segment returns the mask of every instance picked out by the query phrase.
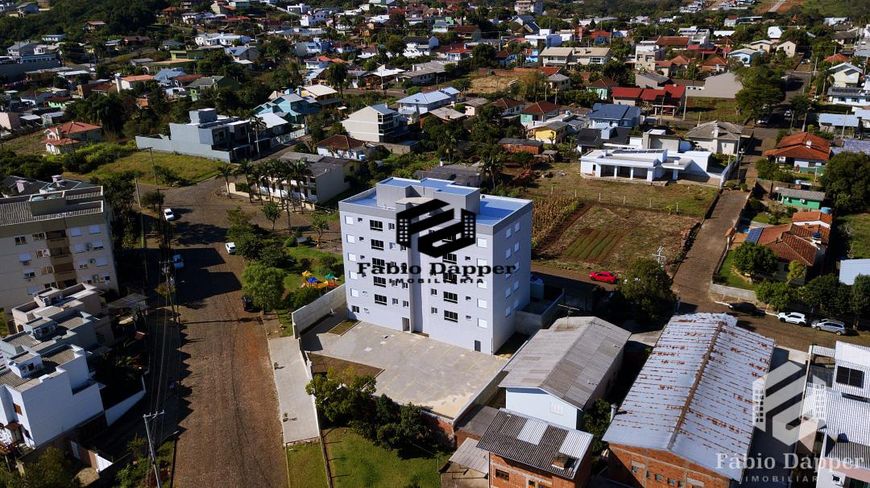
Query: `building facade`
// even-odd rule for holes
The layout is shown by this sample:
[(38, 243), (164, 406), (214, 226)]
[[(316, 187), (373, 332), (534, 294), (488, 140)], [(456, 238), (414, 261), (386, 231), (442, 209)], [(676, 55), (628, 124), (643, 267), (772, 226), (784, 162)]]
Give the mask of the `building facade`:
[[(532, 204), (529, 200), (483, 195), (478, 188), (459, 186), (444, 180), (387, 178), (374, 188), (342, 201), (339, 205), (346, 277), (347, 304), (350, 317), (399, 331), (423, 333), (434, 339), (492, 355), (514, 332), (515, 312), (529, 304), (530, 250)], [(438, 258), (420, 252), (418, 235), (410, 236), (412, 246), (406, 247), (397, 243), (397, 213), (421, 204), (431, 205), (436, 199), (446, 203), (446, 211), (468, 211), (476, 216), (475, 242), (466, 247)], [(374, 267), (385, 267), (389, 265), (408, 266), (409, 270), (391, 274), (377, 274)], [(447, 219), (431, 228), (441, 230), (453, 219)], [(455, 267), (475, 268), (467, 274)], [(412, 266), (419, 266), (418, 273), (410, 272)]]
[(92, 284), (104, 290), (118, 290), (117, 277), (113, 254), (110, 221), (110, 210), (105, 201), (102, 187), (79, 187), (74, 189), (26, 194), (0, 199), (0, 307), (8, 311), (14, 306), (29, 300), (33, 295), (52, 287), (64, 288), (79, 283)]

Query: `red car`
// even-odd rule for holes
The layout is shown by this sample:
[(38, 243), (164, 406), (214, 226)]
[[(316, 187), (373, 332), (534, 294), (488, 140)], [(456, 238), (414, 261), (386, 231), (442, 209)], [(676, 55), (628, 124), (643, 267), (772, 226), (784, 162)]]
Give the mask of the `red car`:
[(610, 284), (614, 284), (617, 282), (617, 278), (615, 274), (608, 271), (594, 271), (589, 274), (589, 278), (593, 280)]

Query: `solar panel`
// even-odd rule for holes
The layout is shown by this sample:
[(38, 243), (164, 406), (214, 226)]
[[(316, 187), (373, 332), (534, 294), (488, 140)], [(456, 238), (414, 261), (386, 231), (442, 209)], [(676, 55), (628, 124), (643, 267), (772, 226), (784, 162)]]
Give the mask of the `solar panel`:
[(763, 231), (764, 228), (758, 227), (750, 229), (747, 237), (745, 242), (753, 243), (757, 243)]

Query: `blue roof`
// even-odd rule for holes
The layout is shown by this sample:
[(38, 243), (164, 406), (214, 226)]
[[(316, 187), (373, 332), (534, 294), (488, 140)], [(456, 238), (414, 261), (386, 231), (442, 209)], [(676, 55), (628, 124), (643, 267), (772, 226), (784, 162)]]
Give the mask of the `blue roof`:
[(426, 105), (451, 99), (450, 96), (440, 91), (434, 91), (432, 92), (414, 94), (398, 100), (398, 104), (403, 104)]
[(848, 127), (857, 128), (859, 124), (859, 120), (857, 116), (849, 114), (822, 113), (818, 115), (818, 120), (820, 124), (831, 125), (838, 127)]
[(862, 153), (870, 156), (870, 140), (866, 141), (855, 139), (844, 139), (842, 147), (832, 147), (832, 152), (835, 154), (842, 152), (849, 152)]
[(745, 240), (745, 242), (753, 243), (757, 243), (763, 232), (763, 227), (757, 227), (749, 230), (748, 236)]
[(629, 120), (639, 117), (641, 112), (639, 108), (625, 105), (596, 103), (593, 107), (593, 111), (587, 116), (591, 120), (613, 120), (617, 121), (622, 120)]

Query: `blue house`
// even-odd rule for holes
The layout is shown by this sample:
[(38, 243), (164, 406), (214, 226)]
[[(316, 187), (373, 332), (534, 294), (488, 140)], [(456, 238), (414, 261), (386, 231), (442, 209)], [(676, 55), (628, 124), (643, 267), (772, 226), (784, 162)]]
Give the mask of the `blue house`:
[(632, 128), (636, 127), (640, 124), (641, 110), (639, 107), (615, 104), (608, 104), (598, 103), (593, 105), (593, 110), (587, 116), (592, 126), (597, 128), (610, 127), (617, 127)]
[(176, 68), (165, 68), (158, 71), (154, 76), (155, 81), (162, 86), (167, 86), (174, 85), (174, 79), (186, 74), (182, 69)]
[(259, 116), (269, 113), (276, 114), (291, 123), (298, 124), (303, 124), (306, 116), (319, 112), (319, 106), (300, 96), (292, 92), (280, 96), (274, 99), (255, 107), (254, 114)]

